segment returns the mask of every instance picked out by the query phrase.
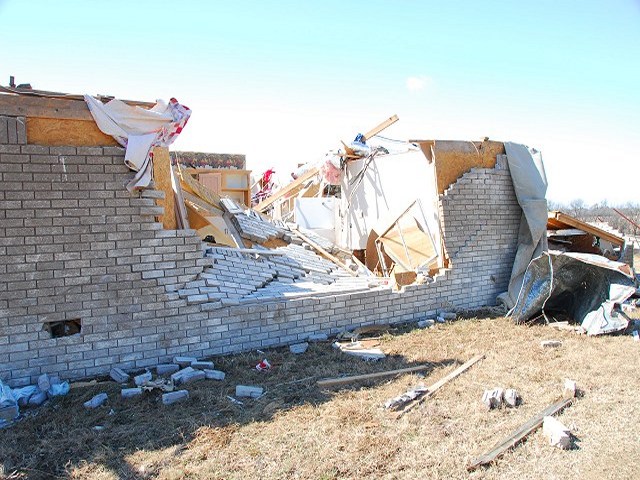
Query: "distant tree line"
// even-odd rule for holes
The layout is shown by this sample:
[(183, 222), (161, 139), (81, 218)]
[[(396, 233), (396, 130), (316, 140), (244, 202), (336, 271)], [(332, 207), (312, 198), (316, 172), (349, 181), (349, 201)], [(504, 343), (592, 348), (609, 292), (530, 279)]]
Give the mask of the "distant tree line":
[[(566, 204), (550, 201), (548, 201), (548, 207), (549, 211), (554, 211), (558, 210), (573, 216), (581, 220), (588, 222), (602, 222), (606, 223), (620, 232), (626, 235), (631, 235), (636, 237), (640, 235), (640, 204), (636, 203), (629, 203), (623, 206), (609, 206), (606, 200), (589, 206), (581, 199), (576, 199)], [(630, 220), (625, 219), (623, 215), (627, 217)]]

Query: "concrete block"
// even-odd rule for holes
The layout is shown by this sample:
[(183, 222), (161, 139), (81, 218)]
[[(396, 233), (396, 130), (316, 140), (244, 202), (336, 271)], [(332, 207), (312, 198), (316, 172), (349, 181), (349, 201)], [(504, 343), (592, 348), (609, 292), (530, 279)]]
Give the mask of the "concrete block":
[(245, 397), (256, 398), (260, 397), (263, 393), (264, 389), (261, 387), (251, 386), (237, 385), (236, 388), (235, 393), (237, 397)]
[(436, 322), (435, 320), (431, 319), (425, 319), (417, 322), (417, 326), (420, 328), (429, 328), (434, 326)]
[(289, 349), (291, 353), (296, 354), (301, 354), (307, 351), (309, 344), (306, 342), (302, 342), (304, 343), (301, 343), (290, 345)]
[(38, 387), (42, 392), (46, 392), (51, 387), (51, 383), (48, 373), (47, 375), (46, 373), (39, 376), (37, 381)]
[(206, 369), (202, 371), (204, 371), (206, 380), (207, 379), (213, 380), (217, 380), (219, 381), (224, 380), (226, 375), (225, 372), (220, 371), (218, 370), (214, 370)]
[(147, 382), (152, 380), (152, 372), (148, 371), (144, 373), (134, 377), (134, 381), (135, 385), (139, 387), (142, 386)]
[(558, 420), (551, 416), (545, 416), (543, 423), (543, 434), (548, 438), (550, 445), (563, 449), (568, 449), (571, 445), (571, 434), (568, 428)]
[(100, 393), (88, 401), (84, 403), (84, 407), (88, 409), (94, 409), (99, 407), (105, 403), (109, 396), (105, 393)]
[(156, 368), (157, 375), (162, 376), (160, 375), (165, 375), (172, 374), (180, 370), (180, 366), (177, 364), (159, 364)]
[(194, 357), (178, 356), (174, 358), (174, 362), (172, 363), (178, 364), (181, 368), (190, 367), (192, 363), (197, 361), (197, 358)]
[(110, 376), (115, 382), (120, 383), (125, 383), (129, 381), (130, 377), (125, 371), (120, 368), (115, 367), (110, 370)]
[(504, 396), (504, 390), (498, 387), (493, 389), (487, 390), (483, 393), (482, 401), (488, 409), (498, 408), (502, 405)]
[(191, 367), (198, 370), (203, 370), (208, 369), (210, 370), (214, 368), (214, 363), (211, 361), (195, 361), (191, 363)]
[(187, 400), (189, 397), (189, 392), (186, 390), (177, 390), (179, 391), (169, 392), (162, 395), (162, 403), (165, 405), (169, 405), (181, 401)]
[(576, 395), (577, 390), (577, 386), (575, 381), (569, 379), (565, 379), (563, 390), (563, 397), (566, 398), (574, 398)]
[(516, 407), (518, 402), (519, 396), (516, 390), (514, 389), (506, 389), (504, 393), (504, 401), (507, 406), (512, 408)]
[(308, 341), (311, 342), (320, 342), (327, 341), (328, 339), (328, 335), (323, 333), (313, 333), (315, 334), (310, 334), (308, 337)]
[(204, 379), (206, 376), (204, 371), (197, 370), (189, 366), (171, 375), (171, 379), (174, 383), (176, 385)]
[(121, 390), (121, 396), (123, 399), (130, 398), (137, 396), (142, 394), (143, 392), (142, 388), (138, 387), (134, 388), (126, 388)]

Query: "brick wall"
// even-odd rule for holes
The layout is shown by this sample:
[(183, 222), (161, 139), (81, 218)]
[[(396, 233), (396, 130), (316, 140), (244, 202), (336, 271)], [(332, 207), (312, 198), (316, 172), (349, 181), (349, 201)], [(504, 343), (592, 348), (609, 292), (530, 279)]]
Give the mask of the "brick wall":
[[(181, 353), (201, 357), (296, 342), (315, 332), (332, 333), (349, 326), (421, 319), (440, 308), (494, 305), (496, 295), (506, 289), (515, 252), (520, 214), (508, 171), (479, 169), (467, 173), (441, 197), (444, 237), (454, 267), (438, 277), (433, 284), (406, 287), (400, 294), (384, 288), (359, 293), (234, 306), (190, 305), (174, 291), (212, 264), (203, 257), (202, 244), (194, 231), (165, 231), (155, 220), (157, 191), (148, 191), (140, 195), (130, 195), (124, 186), (132, 175), (123, 164), (123, 150), (115, 147), (46, 147), (26, 144), (23, 118), (0, 117), (0, 379), (14, 386), (29, 384), (41, 373), (56, 373), (67, 380), (106, 374), (113, 365), (132, 370), (155, 365)], [(55, 338), (43, 327), (51, 322), (81, 319), (82, 328), (79, 334)]]

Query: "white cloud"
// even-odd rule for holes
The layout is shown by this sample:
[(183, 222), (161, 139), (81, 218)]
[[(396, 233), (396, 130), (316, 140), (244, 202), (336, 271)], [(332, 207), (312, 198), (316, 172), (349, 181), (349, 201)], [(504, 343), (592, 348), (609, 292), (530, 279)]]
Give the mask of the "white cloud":
[(409, 76), (406, 81), (406, 87), (410, 92), (414, 92), (421, 91), (431, 83), (431, 79), (426, 76)]

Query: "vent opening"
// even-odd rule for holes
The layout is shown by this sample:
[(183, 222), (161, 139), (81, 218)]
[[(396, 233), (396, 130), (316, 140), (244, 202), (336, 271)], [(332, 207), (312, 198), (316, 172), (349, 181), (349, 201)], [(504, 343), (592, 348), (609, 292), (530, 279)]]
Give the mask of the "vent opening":
[(52, 338), (56, 338), (74, 335), (81, 332), (81, 319), (77, 319), (67, 320), (47, 323), (44, 325), (44, 329), (49, 332)]

